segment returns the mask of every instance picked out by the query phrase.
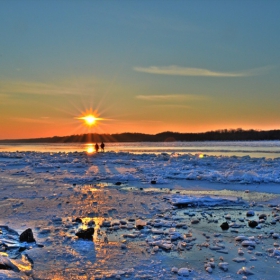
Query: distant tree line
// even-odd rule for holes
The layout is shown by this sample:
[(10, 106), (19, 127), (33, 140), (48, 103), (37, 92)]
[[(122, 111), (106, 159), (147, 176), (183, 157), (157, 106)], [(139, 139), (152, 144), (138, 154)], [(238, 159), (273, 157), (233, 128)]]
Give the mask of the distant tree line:
[(242, 141), (280, 140), (280, 130), (259, 131), (251, 129), (252, 130), (244, 130), (240, 128), (238, 129), (227, 129), (212, 131), (201, 133), (188, 133), (168, 132), (164, 132), (153, 135), (152, 134), (132, 133), (110, 134), (88, 134), (65, 136), (57, 136), (44, 138), (0, 140), (0, 143), (72, 143), (107, 142), (161, 142), (184, 141)]

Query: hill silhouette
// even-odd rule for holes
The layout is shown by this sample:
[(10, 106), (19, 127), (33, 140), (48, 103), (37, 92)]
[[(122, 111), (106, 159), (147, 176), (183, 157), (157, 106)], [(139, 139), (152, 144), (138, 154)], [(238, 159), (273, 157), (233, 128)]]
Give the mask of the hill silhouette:
[(231, 129), (229, 130), (225, 129), (223, 130), (219, 130), (200, 133), (189, 133), (169, 132), (169, 131), (156, 134), (131, 133), (109, 134), (96, 134), (96, 133), (76, 135), (64, 136), (58, 136), (42, 138), (22, 139), (10, 139), (0, 140), (0, 143), (79, 143), (102, 142), (100, 141), (109, 142), (160, 142), (183, 141), (242, 141), (265, 140), (280, 140), (280, 130), (259, 131), (255, 130)]

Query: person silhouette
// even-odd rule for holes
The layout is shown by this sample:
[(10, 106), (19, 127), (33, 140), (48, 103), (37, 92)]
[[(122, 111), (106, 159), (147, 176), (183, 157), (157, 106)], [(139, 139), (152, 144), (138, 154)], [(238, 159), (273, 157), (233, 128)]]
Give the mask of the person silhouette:
[(95, 151), (98, 152), (99, 148), (99, 146), (96, 142), (95, 147)]
[(104, 153), (105, 144), (102, 142), (100, 146), (101, 146), (101, 149)]

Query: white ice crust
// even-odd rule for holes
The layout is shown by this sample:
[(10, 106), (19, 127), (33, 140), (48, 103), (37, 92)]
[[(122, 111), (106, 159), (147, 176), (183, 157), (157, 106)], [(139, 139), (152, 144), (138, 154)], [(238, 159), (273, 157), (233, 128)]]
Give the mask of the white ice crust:
[(175, 180), (182, 179), (224, 183), (254, 184), (259, 183), (280, 183), (280, 158), (273, 159), (261, 158), (252, 158), (248, 156), (241, 157), (209, 156), (200, 157), (196, 155), (187, 154), (181, 155), (176, 153), (170, 154), (135, 154), (123, 152), (110, 152), (94, 154), (89, 155), (83, 152), (63, 153), (18, 152), (0, 152), (0, 171), (5, 171), (9, 170), (29, 174), (33, 172), (50, 172), (50, 174), (59, 176), (65, 182), (86, 183), (95, 180), (134, 181), (149, 182), (156, 179), (156, 183), (168, 183)]

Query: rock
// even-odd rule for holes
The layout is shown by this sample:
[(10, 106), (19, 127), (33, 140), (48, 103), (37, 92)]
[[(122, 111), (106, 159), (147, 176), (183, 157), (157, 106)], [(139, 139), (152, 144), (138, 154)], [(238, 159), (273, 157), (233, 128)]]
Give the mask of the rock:
[(235, 241), (242, 241), (250, 239), (249, 238), (245, 236), (241, 235), (242, 236), (237, 236), (235, 239)]
[(226, 262), (222, 262), (218, 264), (219, 268), (224, 271), (227, 271), (228, 269), (228, 263)]
[(191, 219), (191, 224), (198, 224), (199, 222), (199, 220), (197, 219), (193, 219), (192, 221)]
[(273, 256), (280, 256), (280, 250), (274, 249), (273, 252)]
[(120, 182), (116, 182), (115, 185), (119, 186), (123, 183)]
[(135, 223), (136, 228), (139, 230), (143, 229), (146, 225), (147, 224), (146, 221), (145, 221), (141, 219), (137, 219)]
[(256, 243), (253, 241), (249, 240), (245, 240), (240, 244), (245, 247), (249, 246), (254, 247), (256, 246)]
[(189, 272), (190, 272), (188, 268), (180, 268), (178, 271), (178, 275), (182, 276), (186, 276), (184, 277), (189, 276)]
[(258, 225), (258, 222), (253, 220), (254, 221), (249, 221), (248, 223), (249, 227), (254, 228)]
[(32, 229), (29, 228), (27, 229), (23, 232), (21, 234), (19, 238), (20, 242), (36, 242), (33, 236), (33, 234)]
[(92, 240), (92, 236), (94, 233), (94, 228), (90, 228), (83, 230), (84, 229), (80, 229), (75, 235), (79, 237), (78, 238), (86, 239), (88, 240)]
[(219, 226), (223, 229), (221, 230), (228, 230), (229, 228), (229, 224), (226, 222), (223, 223)]
[(279, 239), (279, 234), (275, 233), (273, 233), (272, 236), (274, 239)]
[(254, 211), (252, 210), (248, 210), (250, 211), (247, 211), (246, 215), (247, 217), (251, 217), (255, 215)]
[(240, 274), (248, 276), (250, 275), (254, 275), (254, 274), (250, 269), (246, 267), (243, 267), (239, 270), (238, 270), (237, 274)]
[(156, 180), (152, 180), (151, 183), (152, 184), (156, 184)]
[(232, 223), (228, 225), (231, 226), (229, 227), (234, 229), (243, 227), (243, 225), (240, 225), (236, 223)]
[(246, 262), (246, 259), (245, 258), (237, 257), (232, 260), (237, 263)]
[(75, 219), (75, 222), (80, 223), (82, 223), (82, 219), (78, 217)]
[(159, 247), (158, 246), (154, 246), (153, 249), (154, 252), (158, 252), (159, 251)]
[(259, 217), (259, 219), (263, 219), (266, 220), (267, 219), (267, 215), (265, 214), (260, 214)]
[(228, 250), (224, 249), (222, 250), (217, 250), (217, 252), (224, 254), (228, 254)]
[(171, 272), (176, 273), (177, 275), (178, 271), (178, 268), (176, 267), (172, 267)]
[(105, 220), (103, 221), (101, 226), (104, 227), (110, 227), (111, 226), (111, 222), (107, 220)]

